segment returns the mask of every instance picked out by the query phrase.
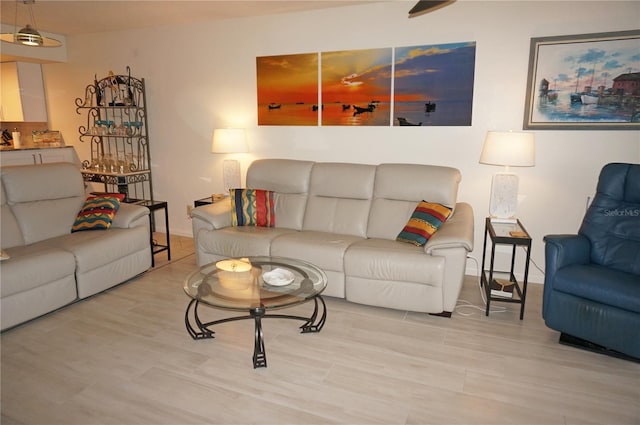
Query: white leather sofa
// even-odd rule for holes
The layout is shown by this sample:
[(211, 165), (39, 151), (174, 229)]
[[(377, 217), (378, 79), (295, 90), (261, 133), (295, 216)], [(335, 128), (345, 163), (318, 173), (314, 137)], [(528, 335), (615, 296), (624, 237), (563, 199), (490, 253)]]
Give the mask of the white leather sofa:
[(1, 180), (0, 199), (1, 203), (0, 230), (1, 248), (10, 257), (0, 262), (0, 286), (1, 330), (9, 328), (119, 284), (147, 270), (151, 265), (149, 210), (144, 207), (122, 203), (109, 229), (70, 233), (73, 223), (86, 198), (83, 179), (77, 166), (68, 162), (38, 165), (0, 167)]
[[(433, 165), (391, 164), (372, 165), (341, 163), (323, 163), (278, 159), (264, 159), (253, 162), (247, 172), (247, 188), (275, 191), (275, 227), (232, 227), (229, 199), (193, 209), (191, 215), (197, 261), (200, 265), (230, 257), (267, 255), (297, 258), (313, 263), (325, 271), (328, 277), (328, 285), (324, 294), (363, 304), (450, 316), (456, 304), (463, 281), (467, 255), (473, 248), (473, 211), (469, 203), (457, 203), (457, 193), (461, 175), (457, 169)], [(450, 217), (423, 247), (395, 241), (420, 200), (439, 203), (455, 209)]]

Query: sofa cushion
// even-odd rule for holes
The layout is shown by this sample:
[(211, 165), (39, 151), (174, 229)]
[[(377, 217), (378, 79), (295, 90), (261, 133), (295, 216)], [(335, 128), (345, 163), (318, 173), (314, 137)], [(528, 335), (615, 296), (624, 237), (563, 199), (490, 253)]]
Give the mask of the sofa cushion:
[(112, 226), (109, 230), (98, 230), (91, 232), (76, 232), (42, 242), (52, 246), (57, 246), (70, 252), (75, 256), (76, 270), (77, 274), (92, 270), (142, 250), (150, 250), (147, 229), (142, 226), (131, 228), (116, 228)]
[(114, 217), (120, 207), (120, 203), (124, 198), (125, 194), (105, 194), (98, 196), (89, 196), (80, 210), (77, 215), (71, 230), (73, 232), (92, 230), (108, 229), (111, 225)]
[(366, 239), (353, 243), (345, 253), (344, 264), (345, 273), (350, 276), (387, 281), (397, 281), (421, 283), (441, 287), (444, 270), (444, 258), (425, 254), (424, 249), (410, 244), (382, 239)]
[(213, 253), (220, 257), (266, 256), (271, 255), (271, 244), (274, 239), (282, 235), (290, 233), (295, 231), (291, 229), (279, 228), (268, 228), (243, 226), (245, 227), (229, 227), (216, 230), (212, 232), (204, 229), (199, 231), (205, 233), (207, 237), (196, 237), (196, 251), (200, 252)]
[(376, 171), (374, 193), (368, 220), (367, 237), (395, 240), (400, 230), (405, 226), (417, 203), (423, 200), (441, 204), (455, 210), (458, 188), (461, 177), (460, 172), (455, 168), (439, 166), (415, 164), (380, 164)]
[(50, 246), (44, 242), (30, 245), (11, 248), (6, 251), (11, 258), (0, 263), (0, 269), (2, 277), (2, 283), (0, 287), (0, 294), (2, 298), (33, 289), (68, 276), (74, 277), (76, 262), (72, 253), (60, 248)]
[(442, 312), (444, 308), (444, 278), (446, 261), (444, 257), (427, 255), (423, 249), (410, 244), (384, 239), (367, 239), (352, 244), (345, 254), (344, 263), (346, 279), (345, 298), (350, 301), (365, 304), (421, 312)]
[(425, 199), (442, 204), (452, 209), (456, 206), (458, 189), (461, 178), (460, 171), (451, 167), (417, 164), (381, 164), (377, 167), (375, 181), (374, 198), (381, 198), (417, 202)]
[(553, 284), (553, 289), (572, 295), (640, 314), (640, 286), (637, 275), (624, 272), (593, 264), (586, 265), (573, 265), (560, 268), (556, 273), (556, 278)]
[(416, 207), (408, 222), (396, 238), (398, 241), (411, 243), (417, 246), (424, 246), (431, 237), (449, 217), (451, 213), (451, 209), (437, 203), (433, 203), (422, 201)]
[(16, 246), (24, 245), (24, 240), (17, 221), (10, 207), (6, 202), (6, 198), (3, 186), (4, 185), (0, 184), (0, 209), (1, 207), (0, 216), (0, 248), (8, 248)]
[(21, 232), (26, 245), (69, 233), (77, 213), (86, 199), (83, 179), (78, 167), (71, 163), (50, 163), (35, 166), (31, 165), (23, 166), (9, 166), (0, 168), (7, 203), (12, 210)]
[(362, 237), (366, 237), (366, 233), (375, 175), (375, 166), (360, 164), (332, 163), (316, 163), (312, 171), (309, 192), (309, 199), (307, 203), (304, 220), (303, 230), (332, 233)]
[(262, 159), (253, 162), (247, 172), (246, 182), (248, 188), (270, 190), (275, 192), (275, 204), (274, 211), (277, 217), (277, 226), (301, 231), (306, 204), (309, 182), (313, 162), (282, 159)]
[(363, 239), (357, 236), (324, 232), (306, 231), (289, 233), (278, 237), (274, 239), (271, 245), (271, 255), (276, 256), (296, 258), (304, 260), (312, 263), (326, 271), (343, 271), (344, 255), (350, 245)]
[(232, 226), (246, 226), (275, 227), (274, 196), (274, 192), (268, 190), (256, 189), (230, 189), (231, 214), (232, 218)]

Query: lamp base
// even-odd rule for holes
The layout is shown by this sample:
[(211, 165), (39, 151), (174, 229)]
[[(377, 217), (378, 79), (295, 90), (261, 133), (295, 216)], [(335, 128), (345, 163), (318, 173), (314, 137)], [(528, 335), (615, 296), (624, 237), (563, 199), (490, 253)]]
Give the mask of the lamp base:
[(509, 173), (498, 173), (493, 176), (489, 211), (492, 222), (499, 222), (493, 220), (511, 220), (509, 221), (501, 221), (505, 223), (516, 223), (515, 217), (517, 205), (518, 183), (518, 175)]
[(241, 186), (240, 162), (236, 160), (226, 159), (223, 162), (223, 183), (226, 190), (240, 188)]
[(516, 224), (517, 222), (517, 218), (515, 217), (503, 218), (490, 216), (490, 220), (492, 223), (501, 224)]

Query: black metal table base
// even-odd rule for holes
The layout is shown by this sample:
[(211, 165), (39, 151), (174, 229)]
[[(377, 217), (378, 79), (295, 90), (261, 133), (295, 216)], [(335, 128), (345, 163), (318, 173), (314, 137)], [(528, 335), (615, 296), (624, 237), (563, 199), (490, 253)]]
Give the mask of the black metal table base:
[(210, 328), (215, 325), (238, 320), (254, 319), (255, 327), (255, 335), (253, 361), (254, 368), (263, 367), (267, 367), (266, 355), (262, 327), (262, 318), (276, 318), (300, 320), (304, 322), (300, 327), (302, 333), (307, 333), (320, 332), (325, 323), (327, 314), (325, 302), (322, 297), (319, 295), (313, 298), (314, 304), (314, 310), (310, 317), (279, 314), (266, 314), (266, 309), (262, 307), (251, 308), (248, 315), (232, 317), (208, 322), (202, 322), (199, 317), (198, 312), (199, 301), (192, 299), (188, 305), (185, 314), (185, 325), (189, 334), (194, 340), (205, 339), (213, 339), (215, 332)]

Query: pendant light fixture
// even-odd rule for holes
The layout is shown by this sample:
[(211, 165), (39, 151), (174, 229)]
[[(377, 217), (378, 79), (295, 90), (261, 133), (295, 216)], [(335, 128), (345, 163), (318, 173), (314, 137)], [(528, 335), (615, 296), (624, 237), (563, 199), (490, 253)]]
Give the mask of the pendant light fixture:
[[(14, 24), (14, 33), (4, 33), (0, 34), (0, 40), (11, 43), (21, 45), (35, 47), (58, 47), (62, 45), (60, 41), (55, 39), (43, 36), (37, 31), (36, 26), (35, 18), (32, 7), (36, 0), (16, 0), (16, 4)], [(18, 31), (18, 3), (23, 3), (28, 10), (28, 22), (23, 28)]]

